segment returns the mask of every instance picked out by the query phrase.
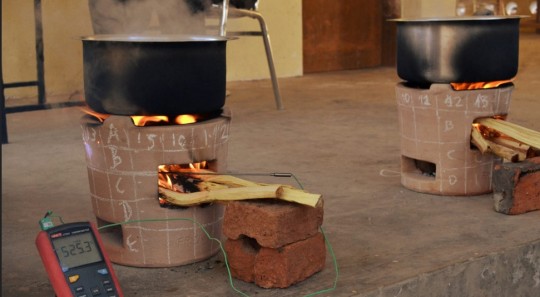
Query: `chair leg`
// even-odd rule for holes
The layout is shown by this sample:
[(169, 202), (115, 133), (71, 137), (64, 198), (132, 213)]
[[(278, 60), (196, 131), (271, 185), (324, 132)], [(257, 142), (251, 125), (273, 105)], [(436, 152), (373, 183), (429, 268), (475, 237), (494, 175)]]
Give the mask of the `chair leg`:
[(220, 18), (219, 33), (220, 36), (226, 36), (226, 27), (228, 14), (229, 6), (229, 0), (224, 0), (222, 3), (222, 10)]
[[(1, 115), (0, 122), (0, 130), (1, 144), (7, 144), (8, 142), (8, 138), (7, 123), (5, 105), (5, 91), (3, 77), (2, 62), (0, 58), (0, 97), (1, 95), (0, 102), (0, 117)], [(1, 41), (0, 42), (0, 57), (2, 56)]]
[(274, 64), (271, 46), (270, 42), (270, 38), (267, 29), (266, 24), (261, 14), (255, 12), (254, 17), (256, 17), (259, 22), (261, 30), (267, 57), (270, 74), (274, 93), (276, 106), (278, 110), (282, 110), (283, 106), (280, 91)]

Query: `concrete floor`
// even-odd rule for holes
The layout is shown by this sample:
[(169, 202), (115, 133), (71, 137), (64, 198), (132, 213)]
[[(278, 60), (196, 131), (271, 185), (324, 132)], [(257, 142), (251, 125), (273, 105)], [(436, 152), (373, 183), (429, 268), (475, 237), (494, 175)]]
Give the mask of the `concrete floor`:
[[(226, 101), (233, 114), (228, 162), (229, 172), (289, 172), (294, 173), (308, 191), (323, 194), (325, 201), (324, 231), (333, 248), (339, 269), (336, 288), (320, 296), (540, 296), (540, 210), (512, 217), (494, 212), (492, 196), (450, 197), (416, 193), (401, 187), (399, 174), (400, 154), (394, 87), (399, 80), (393, 67), (319, 74), (280, 80), (286, 110), (276, 112), (269, 80), (230, 83), (228, 87), (232, 94)], [(10, 144), (2, 145), (2, 296), (54, 296), (33, 241), (39, 230), (38, 221), (48, 210), (52, 210), (67, 222), (93, 220), (79, 118), (83, 114), (76, 108), (59, 109), (11, 114), (7, 115)], [(230, 286), (222, 256), (218, 255), (206, 261), (174, 268), (134, 268), (115, 265), (117, 274), (126, 296), (240, 296)], [(540, 35), (523, 34), (520, 53), (520, 69), (516, 79), (509, 121), (540, 131)], [(288, 289), (264, 289), (239, 281), (233, 281), (236, 288), (251, 296), (302, 296), (333, 287), (337, 274), (329, 252), (325, 270)]]

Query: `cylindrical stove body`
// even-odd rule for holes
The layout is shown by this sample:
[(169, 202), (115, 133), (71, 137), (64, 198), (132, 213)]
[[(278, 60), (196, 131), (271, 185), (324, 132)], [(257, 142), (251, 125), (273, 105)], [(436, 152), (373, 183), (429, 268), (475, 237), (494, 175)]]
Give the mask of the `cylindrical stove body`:
[(85, 147), (92, 206), (100, 225), (130, 221), (139, 221), (101, 230), (105, 247), (112, 261), (118, 264), (140, 267), (166, 267), (182, 265), (206, 259), (215, 254), (220, 249), (216, 242), (207, 238), (200, 225), (204, 227), (212, 237), (222, 238), (221, 230), (223, 215), (223, 206), (215, 204), (174, 209), (161, 207), (158, 200), (158, 165), (183, 164), (205, 161), (209, 161), (211, 171), (225, 171), (230, 120), (230, 116), (226, 115), (194, 124), (140, 127), (134, 126), (130, 117), (111, 115), (103, 123), (85, 116), (82, 121), (83, 139)]
[(513, 85), (490, 89), (455, 91), (450, 84), (432, 84), (429, 89), (424, 89), (409, 87), (404, 82), (396, 85), (396, 96), (398, 109), (401, 141), (401, 182), (404, 187), (418, 192), (442, 195), (476, 195), (492, 192), (492, 171), (495, 163), (501, 159), (491, 154), (483, 154), (471, 145), (471, 126), (475, 119), (482, 117), (489, 117), (499, 115), (507, 115), (509, 107)]

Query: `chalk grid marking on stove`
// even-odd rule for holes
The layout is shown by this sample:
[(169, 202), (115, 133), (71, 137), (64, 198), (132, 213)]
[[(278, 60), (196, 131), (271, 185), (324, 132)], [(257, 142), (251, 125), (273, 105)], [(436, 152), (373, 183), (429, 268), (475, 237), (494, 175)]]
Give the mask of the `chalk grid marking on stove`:
[[(187, 209), (170, 209), (159, 207), (157, 195), (158, 166), (165, 164), (185, 164), (203, 160), (223, 159), (218, 166), (226, 166), (226, 158), (229, 127), (229, 120), (220, 121), (216, 123), (197, 126), (175, 127), (163, 129), (155, 127), (135, 127), (127, 116), (113, 121), (106, 120), (102, 125), (83, 125), (83, 138), (86, 150), (92, 204), (96, 217), (108, 222), (117, 223), (131, 220), (187, 218), (195, 220), (214, 233), (220, 229), (223, 217), (223, 210), (221, 206), (211, 206), (203, 208), (195, 207)], [(205, 234), (198, 230), (199, 227), (188, 221), (175, 220), (151, 223), (135, 223), (122, 226), (123, 254), (110, 253), (114, 262), (130, 262), (131, 258), (138, 257), (142, 266), (153, 266), (152, 260), (157, 252), (166, 255), (166, 262), (172, 266), (191, 262), (189, 258), (200, 260), (215, 253), (219, 247), (212, 241), (208, 241)], [(158, 248), (156, 252), (156, 242), (161, 241)]]
[[(491, 169), (495, 160), (491, 155), (483, 155), (478, 151), (470, 149), (470, 136), (471, 126), (474, 120), (480, 117), (499, 115), (507, 115), (509, 107), (512, 87), (466, 91), (454, 91), (450, 85), (442, 84), (431, 85), (429, 90), (409, 88), (400, 84), (396, 88), (396, 95), (402, 145), (402, 154), (407, 157), (434, 163), (437, 167), (435, 179), (416, 179), (420, 192), (423, 186), (431, 189), (436, 182), (439, 192), (443, 193), (450, 189), (453, 192), (457, 191), (463, 194), (478, 192), (478, 184), (483, 183), (480, 179), (487, 180), (489, 189), (491, 189)], [(414, 178), (409, 176), (404, 179)]]

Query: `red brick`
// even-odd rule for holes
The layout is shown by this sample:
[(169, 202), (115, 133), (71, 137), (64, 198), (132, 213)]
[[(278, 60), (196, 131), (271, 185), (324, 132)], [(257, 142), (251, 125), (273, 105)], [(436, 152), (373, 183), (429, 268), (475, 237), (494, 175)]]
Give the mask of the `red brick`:
[(514, 215), (536, 210), (540, 210), (540, 157), (534, 157), (518, 163), (505, 163), (496, 167), (493, 173), (493, 194), (495, 205), (495, 210), (501, 213)]
[(318, 233), (323, 221), (323, 203), (319, 203), (318, 207), (313, 207), (292, 203), (275, 200), (255, 200), (251, 201), (235, 201), (228, 203), (225, 211), (223, 223), (223, 234), (230, 239), (238, 239), (245, 236), (255, 239), (260, 246), (272, 248), (278, 248), (291, 243), (306, 239)]
[(319, 232), (317, 234), (304, 240), (289, 244), (279, 248), (275, 248), (258, 247), (253, 245), (253, 239), (245, 237), (237, 240), (228, 239), (225, 243), (225, 248), (231, 271), (233, 277), (248, 282), (253, 282), (257, 285), (264, 288), (285, 288), (302, 281), (323, 269), (326, 258), (326, 248), (323, 235)]
[(232, 275), (237, 278), (247, 282), (254, 282), (254, 273), (253, 269), (255, 264), (255, 258), (261, 247), (252, 239), (246, 237), (237, 240), (227, 239), (224, 244), (224, 248), (227, 254), (227, 258), (229, 262), (229, 267)]

